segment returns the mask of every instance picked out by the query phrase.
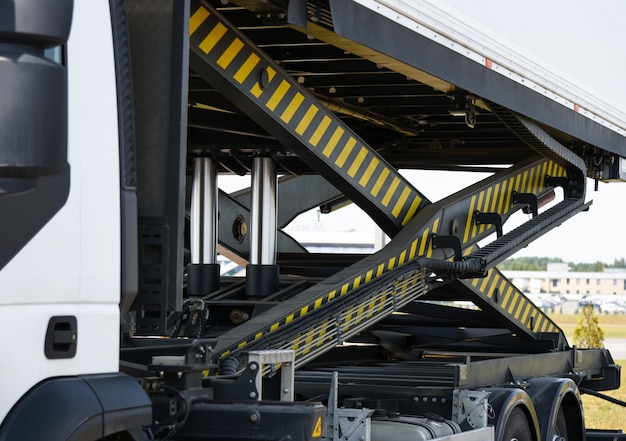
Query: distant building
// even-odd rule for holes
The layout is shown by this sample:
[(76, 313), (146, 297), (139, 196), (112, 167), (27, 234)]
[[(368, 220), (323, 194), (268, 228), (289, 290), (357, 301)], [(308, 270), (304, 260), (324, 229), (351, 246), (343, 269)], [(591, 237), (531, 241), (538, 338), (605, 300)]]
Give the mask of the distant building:
[(503, 271), (504, 275), (508, 277), (519, 289), (525, 292), (535, 294), (544, 293), (565, 295), (569, 294), (588, 295), (626, 295), (626, 269), (615, 269), (614, 271), (596, 272), (543, 271)]

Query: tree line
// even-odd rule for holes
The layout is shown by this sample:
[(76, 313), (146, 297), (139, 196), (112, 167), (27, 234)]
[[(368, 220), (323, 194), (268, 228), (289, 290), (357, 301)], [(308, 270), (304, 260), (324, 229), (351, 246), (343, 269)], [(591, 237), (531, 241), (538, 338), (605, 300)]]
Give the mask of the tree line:
[(613, 263), (607, 263), (599, 261), (588, 263), (565, 262), (562, 258), (540, 257), (518, 257), (508, 259), (498, 265), (499, 270), (520, 271), (546, 271), (548, 263), (566, 263), (571, 272), (602, 272), (607, 268), (626, 268), (626, 262), (624, 257), (614, 259)]

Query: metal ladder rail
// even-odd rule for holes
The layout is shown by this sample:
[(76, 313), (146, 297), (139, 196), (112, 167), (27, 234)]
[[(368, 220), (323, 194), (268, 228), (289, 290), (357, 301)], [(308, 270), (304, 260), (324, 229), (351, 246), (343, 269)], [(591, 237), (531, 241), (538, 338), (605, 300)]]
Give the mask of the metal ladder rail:
[(372, 148), (281, 68), (233, 25), (223, 18), (217, 10), (199, 0), (192, 0), (190, 24), (190, 66), (195, 72), (231, 98), (235, 104), (272, 134), (287, 148), (291, 149), (369, 214), (386, 233), (393, 236), (405, 226), (417, 212), (430, 203), (426, 197), (417, 190)]

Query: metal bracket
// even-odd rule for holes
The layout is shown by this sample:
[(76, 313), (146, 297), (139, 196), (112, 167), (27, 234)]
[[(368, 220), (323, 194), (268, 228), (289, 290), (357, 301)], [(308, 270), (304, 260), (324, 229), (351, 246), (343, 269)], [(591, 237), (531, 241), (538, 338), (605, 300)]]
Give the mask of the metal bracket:
[(513, 192), (513, 196), (512, 198), (514, 204), (524, 204), (529, 206), (523, 210), (526, 213), (532, 212), (533, 217), (538, 215), (538, 199), (536, 195), (532, 193), (523, 193)]
[(491, 213), (482, 213), (477, 210), (474, 213), (474, 218), (476, 225), (486, 224), (495, 226), (498, 238), (503, 235), (503, 223), (502, 218), (500, 214), (495, 212)]
[(431, 234), (431, 241), (433, 249), (442, 248), (452, 249), (454, 253), (454, 261), (461, 261), (463, 258), (460, 239), (456, 236), (440, 236), (436, 234)]
[(460, 424), (466, 421), (469, 427), (476, 429), (488, 426), (487, 425), (490, 408), (488, 401), (488, 396), (492, 393), (483, 391), (454, 390), (453, 397), (453, 409), (452, 420)]
[(338, 374), (336, 371), (332, 374), (331, 387), (328, 400), (328, 408), (327, 429), (324, 441), (370, 441), (371, 423), (370, 416), (374, 410), (366, 409), (354, 409), (338, 408)]
[(250, 367), (254, 366), (253, 363), (257, 366), (258, 370), (255, 379), (255, 383), (258, 394), (256, 400), (261, 400), (263, 396), (262, 387), (262, 380), (264, 368), (269, 365), (273, 370), (280, 364), (280, 401), (293, 401), (294, 397), (294, 388), (295, 354), (293, 350), (264, 350), (262, 351), (252, 351), (248, 353), (248, 360)]

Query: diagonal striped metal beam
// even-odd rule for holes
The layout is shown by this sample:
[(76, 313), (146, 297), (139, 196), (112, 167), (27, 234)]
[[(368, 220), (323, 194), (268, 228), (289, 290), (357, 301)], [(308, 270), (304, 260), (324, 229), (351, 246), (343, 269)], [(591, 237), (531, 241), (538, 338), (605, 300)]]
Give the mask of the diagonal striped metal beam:
[(190, 36), (190, 65), (192, 69), (215, 87), (227, 94), (237, 106), (279, 140), (286, 148), (291, 149), (364, 210), (388, 235), (393, 236), (410, 222), (415, 214), (430, 203), (424, 195), (419, 192), (372, 148), (295, 80), (214, 9), (198, 0), (193, 0), (192, 4), (189, 30)]
[[(245, 323), (222, 335), (215, 349), (216, 361), (250, 349), (269, 348), (293, 349), (297, 351), (297, 364), (313, 358), (342, 340), (396, 310), (400, 304), (389, 292), (402, 293), (402, 305), (426, 293), (424, 272), (410, 268), (424, 268), (419, 263), (421, 258), (450, 259), (449, 250), (433, 248), (433, 235), (456, 235), (463, 249), (468, 249), (495, 231), (493, 225), (478, 225), (475, 219), (475, 210), (493, 210), (505, 220), (522, 206), (514, 202), (513, 193), (533, 193), (539, 197), (552, 189), (545, 182), (546, 175), (564, 176), (564, 170), (555, 162), (537, 156), (514, 166), (447, 198), (430, 205), (420, 212), (383, 250), (369, 256)], [(543, 329), (543, 324), (531, 320), (539, 320), (538, 315), (522, 307), (519, 318), (515, 318), (520, 300), (508, 298), (506, 303), (494, 309), (504, 322), (511, 322), (527, 333), (557, 331)], [(488, 278), (466, 283), (475, 297), (489, 302), (490, 285), (482, 285)], [(394, 279), (396, 291), (383, 282), (392, 274), (401, 274), (401, 283)], [(512, 314), (508, 312), (512, 300), (516, 300)], [(397, 286), (406, 286), (411, 288), (397, 290)]]

